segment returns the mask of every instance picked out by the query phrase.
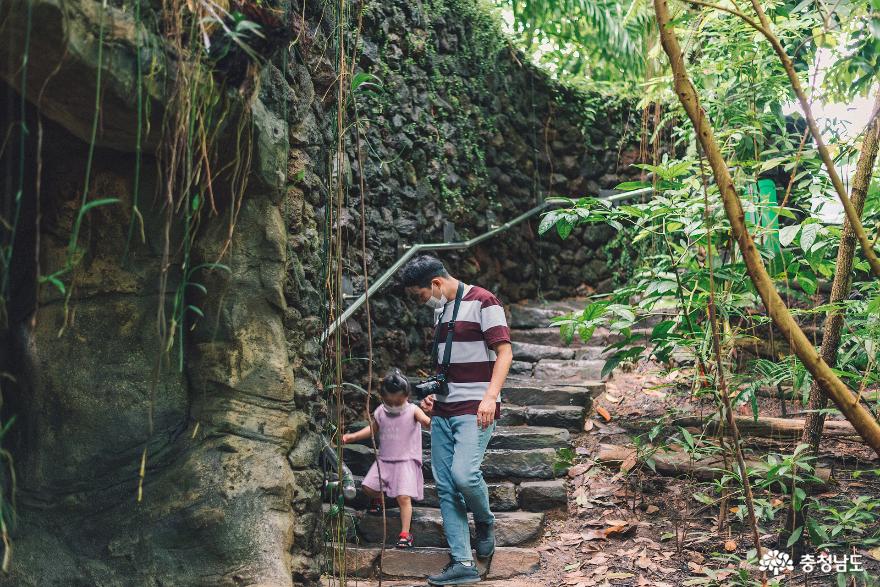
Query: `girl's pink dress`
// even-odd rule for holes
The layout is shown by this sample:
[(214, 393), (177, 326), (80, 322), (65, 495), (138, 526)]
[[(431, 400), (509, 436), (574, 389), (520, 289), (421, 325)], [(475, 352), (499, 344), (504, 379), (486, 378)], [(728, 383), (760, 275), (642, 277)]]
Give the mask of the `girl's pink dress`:
[(361, 485), (379, 492), (381, 472), (382, 486), (387, 496), (394, 497), (401, 495), (409, 496), (417, 501), (422, 500), (424, 482), (422, 470), (422, 438), (421, 425), (415, 418), (415, 404), (407, 403), (403, 412), (396, 415), (388, 413), (383, 403), (372, 413), (379, 427), (379, 452), (377, 461), (371, 466)]

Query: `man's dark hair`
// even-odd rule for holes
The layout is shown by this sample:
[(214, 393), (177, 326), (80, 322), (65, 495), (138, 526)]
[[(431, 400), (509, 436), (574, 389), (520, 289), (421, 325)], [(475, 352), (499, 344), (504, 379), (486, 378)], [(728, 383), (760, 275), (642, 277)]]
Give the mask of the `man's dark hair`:
[(431, 280), (436, 277), (450, 277), (443, 263), (435, 257), (428, 255), (422, 255), (410, 260), (400, 271), (399, 275), (404, 287), (430, 287)]

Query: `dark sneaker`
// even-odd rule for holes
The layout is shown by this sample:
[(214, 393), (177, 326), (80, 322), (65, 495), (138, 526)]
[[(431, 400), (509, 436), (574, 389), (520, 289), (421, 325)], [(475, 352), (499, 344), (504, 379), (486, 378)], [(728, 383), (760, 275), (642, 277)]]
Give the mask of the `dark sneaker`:
[(480, 582), (481, 578), (477, 569), (476, 564), (471, 561), (469, 566), (460, 562), (450, 562), (438, 575), (429, 576), (427, 580), (429, 585), (436, 586), (471, 584)]
[(486, 559), (490, 557), (494, 554), (495, 546), (494, 522), (483, 522), (479, 523), (475, 523), (475, 548), (476, 554), (479, 559)]

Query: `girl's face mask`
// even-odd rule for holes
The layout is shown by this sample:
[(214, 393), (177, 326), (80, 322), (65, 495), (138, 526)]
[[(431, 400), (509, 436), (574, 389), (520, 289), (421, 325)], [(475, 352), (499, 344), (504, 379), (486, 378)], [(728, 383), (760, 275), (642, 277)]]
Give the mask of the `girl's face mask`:
[(384, 405), (386, 411), (391, 415), (398, 415), (404, 412), (407, 406), (406, 402), (398, 406), (391, 406), (386, 403), (382, 405)]

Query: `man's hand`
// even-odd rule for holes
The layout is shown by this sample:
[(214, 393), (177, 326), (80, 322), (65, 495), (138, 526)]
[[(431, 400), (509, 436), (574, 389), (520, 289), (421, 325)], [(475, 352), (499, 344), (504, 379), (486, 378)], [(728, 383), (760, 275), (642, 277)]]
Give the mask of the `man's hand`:
[(420, 402), (420, 408), (424, 411), (426, 415), (430, 416), (432, 414), (434, 403), (434, 395), (429, 395)]
[(480, 428), (486, 428), (491, 425), (495, 418), (496, 406), (496, 399), (489, 397), (484, 397), (479, 404), (477, 415), (477, 422)]

